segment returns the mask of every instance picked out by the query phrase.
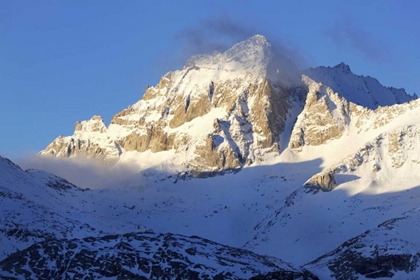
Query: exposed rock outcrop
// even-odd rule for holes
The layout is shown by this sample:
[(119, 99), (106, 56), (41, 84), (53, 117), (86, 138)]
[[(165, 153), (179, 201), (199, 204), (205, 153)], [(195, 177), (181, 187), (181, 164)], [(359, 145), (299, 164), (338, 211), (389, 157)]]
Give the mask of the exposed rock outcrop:
[(111, 162), (111, 163), (116, 161), (121, 153), (121, 150), (117, 142), (108, 135), (108, 130), (103, 120), (100, 116), (95, 115), (90, 120), (81, 122), (77, 121), (75, 124), (75, 130), (73, 136), (63, 137), (64, 136), (59, 136), (40, 153), (42, 155), (60, 157), (66, 157), (79, 156)]
[(317, 174), (310, 178), (304, 185), (304, 187), (316, 190), (329, 191), (333, 190), (337, 185), (334, 176), (332, 172), (323, 172), (318, 174)]
[(299, 116), (292, 132), (289, 144), (289, 148), (295, 150), (300, 148), (305, 145), (316, 146), (327, 143), (328, 141), (340, 138), (350, 121), (350, 103), (336, 93), (331, 89), (310, 79), (309, 77), (303, 76), (304, 82), (308, 85), (309, 91), (306, 100), (305, 106), (302, 112)]

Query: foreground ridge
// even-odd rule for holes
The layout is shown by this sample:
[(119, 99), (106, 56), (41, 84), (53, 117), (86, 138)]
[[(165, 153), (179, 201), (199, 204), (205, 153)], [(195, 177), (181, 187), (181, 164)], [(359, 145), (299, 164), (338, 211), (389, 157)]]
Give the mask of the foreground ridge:
[[(89, 237), (82, 239), (61, 240), (53, 239), (35, 244), (24, 250), (11, 255), (0, 263), (0, 276), (10, 279), (23, 277), (27, 279), (35, 278), (52, 279), (77, 279), (85, 277), (92, 279), (97, 279), (105, 277), (115, 277), (119, 279), (247, 279), (253, 277), (253, 279), (272, 279), (261, 274), (269, 273), (280, 275), (286, 279), (318, 279), (307, 271), (295, 268), (289, 264), (273, 257), (261, 256), (245, 250), (222, 245), (203, 238), (169, 234), (159, 234), (151, 232), (140, 232), (121, 235), (111, 235), (100, 237)], [(47, 264), (54, 262), (52, 266)]]

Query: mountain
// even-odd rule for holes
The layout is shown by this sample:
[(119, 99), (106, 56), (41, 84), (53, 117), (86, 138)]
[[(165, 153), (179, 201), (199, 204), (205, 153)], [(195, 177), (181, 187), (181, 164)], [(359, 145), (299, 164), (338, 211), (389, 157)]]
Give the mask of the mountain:
[[(108, 127), (98, 115), (87, 121), (77, 122), (74, 135), (56, 138), (40, 155), (61, 159), (86, 157), (105, 164), (100, 167), (109, 174), (127, 166), (136, 173), (120, 185), (105, 189), (81, 189), (67, 182), (65, 190), (48, 187), (48, 181), (65, 182), (48, 173), (8, 167), (1, 185), (11, 194), (2, 198), (10, 206), (3, 209), (21, 209), (5, 220), (9, 225), (18, 220), (18, 228), (41, 228), (43, 233), (30, 240), (13, 239), (14, 245), (3, 252), (8, 272), (14, 256), (25, 266), (28, 255), (50, 247), (60, 251), (73, 242), (86, 247), (86, 257), (101, 249), (107, 252), (113, 251), (106, 244), (107, 239), (130, 244), (136, 254), (142, 250), (124, 239), (133, 236), (152, 235), (159, 239), (193, 240), (185, 236), (194, 235), (209, 241), (206, 247), (212, 252), (226, 251), (227, 246), (244, 249), (244, 256), (268, 256), (292, 263), (295, 277), (310, 277), (309, 271), (322, 279), (343, 279), (381, 277), (418, 278), (417, 259), (418, 254), (417, 243), (408, 233), (420, 230), (415, 220), (420, 194), (420, 100), (404, 91), (383, 86), (374, 78), (355, 75), (345, 63), (332, 67), (320, 67), (299, 71), (288, 58), (279, 54), (264, 37), (257, 35), (233, 46), (227, 52), (195, 56), (188, 60), (182, 70), (166, 73), (155, 87), (148, 87), (141, 100), (114, 116)], [(252, 275), (256, 279), (281, 279), (284, 271), (264, 268)], [(85, 268), (92, 273), (110, 269), (103, 262)], [(69, 230), (52, 230), (48, 236), (46, 227), (52, 227), (62, 219)], [(206, 273), (213, 273), (218, 261), (207, 256), (205, 264), (212, 263)], [(39, 265), (46, 274), (50, 256), (45, 255)], [(32, 226), (29, 219), (18, 219), (24, 215), (43, 218)], [(118, 264), (113, 273), (125, 271), (124, 264)], [(144, 233), (145, 228), (168, 234)], [(180, 274), (194, 270), (188, 265)], [(118, 251), (125, 256), (133, 256), (127, 251)], [(174, 248), (169, 246), (164, 249), (172, 253)], [(183, 253), (176, 258), (191, 257)], [(10, 254), (26, 248), (22, 253)]]
[(116, 160), (122, 161), (134, 155), (141, 158), (152, 153), (157, 160), (161, 159), (177, 163), (195, 171), (210, 171), (226, 169), (237, 169), (258, 160), (259, 155), (269, 151), (279, 153), (280, 148), (288, 145), (280, 138), (288, 123), (293, 121), (293, 108), (299, 104), (305, 92), (298, 70), (289, 59), (277, 53), (263, 36), (257, 35), (233, 46), (227, 52), (195, 56), (189, 59), (182, 70), (170, 72), (163, 76), (157, 86), (148, 88), (140, 101), (112, 117), (111, 123), (107, 128), (100, 116), (95, 116), (89, 121), (77, 122), (73, 136), (56, 138), (41, 154), (62, 157), (85, 155), (91, 158), (100, 158), (111, 161)]
[(141, 100), (113, 116), (109, 126), (97, 115), (86, 121), (76, 122), (74, 135), (65, 137), (59, 135), (40, 155), (63, 157), (85, 156), (106, 161), (111, 164), (133, 162), (143, 169), (160, 163), (179, 172), (188, 171), (195, 176), (204, 176), (225, 170), (237, 170), (263, 160), (267, 154), (277, 156), (287, 149), (297, 150), (304, 146), (319, 145), (342, 136), (352, 120), (370, 110), (376, 110), (390, 105), (407, 102), (417, 98), (406, 94), (404, 90), (384, 87), (375, 78), (354, 75), (348, 66), (342, 63), (334, 67), (319, 67), (306, 70), (301, 73), (288, 58), (282, 55), (261, 35), (257, 35), (235, 45), (225, 52), (194, 56), (187, 61), (183, 69), (165, 74), (156, 87), (148, 87)]
[(141, 232), (121, 235), (110, 235), (97, 238), (93, 237), (67, 240), (51, 239), (43, 242), (37, 243), (22, 251), (13, 254), (6, 259), (0, 262), (0, 275), (9, 279), (23, 278), (28, 279), (87, 279), (111, 278), (116, 279), (248, 279), (252, 277), (264, 277), (264, 273), (275, 273), (282, 276), (282, 279), (296, 279), (309, 280), (318, 278), (306, 270), (298, 269), (276, 258), (264, 256), (260, 256), (246, 250), (229, 247), (201, 238), (170, 234), (159, 234), (151, 232)]

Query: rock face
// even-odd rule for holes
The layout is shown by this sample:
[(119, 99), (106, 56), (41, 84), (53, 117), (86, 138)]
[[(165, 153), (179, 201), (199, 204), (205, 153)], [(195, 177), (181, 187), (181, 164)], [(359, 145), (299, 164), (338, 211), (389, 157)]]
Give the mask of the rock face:
[(308, 87), (309, 90), (303, 111), (299, 116), (295, 125), (293, 128), (289, 145), (290, 149), (295, 150), (307, 145), (312, 146), (316, 146), (327, 143), (328, 141), (340, 138), (343, 134), (350, 121), (351, 109), (351, 103), (336, 93), (330, 88), (325, 86), (321, 83), (318, 83), (306, 76), (303, 76), (303, 80)]
[[(365, 124), (370, 122), (370, 118), (375, 119), (373, 129), (382, 126), (391, 121), (395, 116), (412, 107), (407, 102), (415, 100), (417, 96), (410, 96), (402, 89), (384, 87), (374, 78), (355, 75), (350, 70), (349, 66), (342, 63), (334, 67), (318, 67), (305, 70), (302, 79), (308, 88), (308, 92), (304, 108), (297, 120), (292, 132), (289, 144), (289, 148), (295, 151), (300, 151), (303, 146), (318, 146), (327, 143), (332, 140), (340, 138), (349, 128), (354, 123), (359, 130)], [(373, 128), (368, 126), (363, 132)], [(407, 103), (400, 106), (396, 105), (401, 103)]]
[(285, 276), (281, 279), (318, 279), (309, 273), (296, 268), (276, 258), (257, 255), (249, 251), (226, 246), (205, 239), (172, 234), (159, 234), (151, 232), (140, 232), (121, 235), (110, 235), (96, 238), (92, 237), (81, 239), (62, 240), (53, 239), (35, 244), (24, 250), (11, 255), (0, 263), (0, 276), (15, 279), (21, 278), (30, 279), (96, 279), (114, 277), (118, 279), (248, 279), (256, 275), (258, 279), (269, 279), (258, 276), (270, 272)]
[(249, 279), (254, 280), (279, 280), (277, 279), (286, 280), (291, 280), (295, 279), (308, 280), (312, 279), (316, 280), (320, 279), (317, 276), (306, 270), (302, 270), (304, 271), (301, 273), (293, 273), (281, 271), (270, 272), (265, 274), (258, 275), (251, 278)]
[(336, 187), (337, 187), (337, 184), (335, 180), (334, 176), (332, 172), (326, 173), (325, 172), (313, 176), (312, 178), (305, 183), (304, 187), (311, 188), (317, 190), (319, 189), (323, 191), (330, 191)]

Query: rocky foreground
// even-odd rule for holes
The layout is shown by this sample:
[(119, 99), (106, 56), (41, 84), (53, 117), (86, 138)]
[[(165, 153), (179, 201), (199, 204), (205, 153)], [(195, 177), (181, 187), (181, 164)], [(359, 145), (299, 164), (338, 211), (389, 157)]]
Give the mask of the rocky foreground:
[(172, 234), (159, 234), (151, 232), (141, 232), (121, 235), (110, 235), (96, 238), (92, 237), (81, 239), (52, 239), (37, 243), (22, 251), (17, 252), (0, 262), (0, 276), (4, 279), (147, 279), (290, 279), (319, 279), (305, 270), (296, 268), (276, 258), (258, 255), (246, 250), (231, 247), (219, 244), (206, 239)]

